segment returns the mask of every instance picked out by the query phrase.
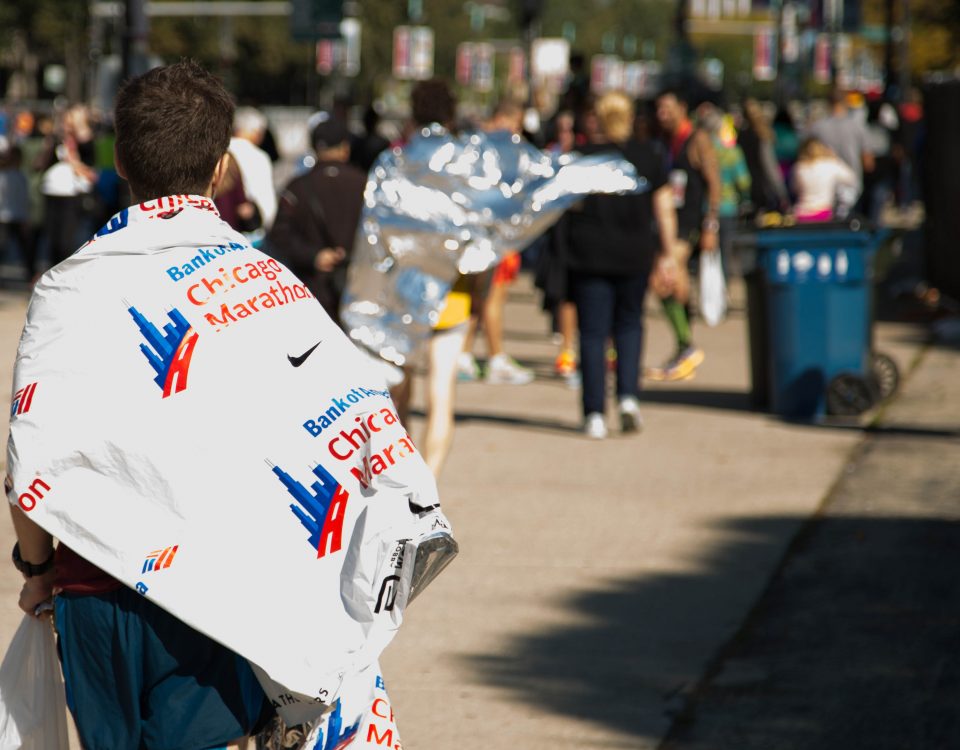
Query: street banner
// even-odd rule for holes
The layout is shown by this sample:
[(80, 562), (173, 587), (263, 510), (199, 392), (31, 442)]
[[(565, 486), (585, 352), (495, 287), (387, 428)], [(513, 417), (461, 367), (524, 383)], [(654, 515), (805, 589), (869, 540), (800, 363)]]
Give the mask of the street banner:
[(399, 26), (394, 29), (393, 42), (393, 64), (392, 69), (393, 77), (400, 80), (408, 80), (411, 76), (411, 40), (410, 27), (406, 26)]
[(531, 49), (531, 73), (535, 82), (553, 91), (560, 91), (569, 72), (570, 42), (563, 38), (538, 38), (533, 41)]
[(767, 28), (757, 29), (754, 35), (754, 45), (753, 78), (758, 81), (772, 81), (776, 76), (776, 72), (774, 56), (775, 33), (773, 29)]
[(851, 89), (854, 85), (853, 56), (853, 45), (850, 35), (844, 34), (839, 34), (835, 36), (835, 43), (834, 52), (835, 58), (836, 80), (837, 85), (843, 89)]
[(336, 73), (349, 77), (355, 77), (360, 71), (360, 38), (361, 30), (359, 22), (352, 18), (347, 18), (340, 23), (340, 38), (327, 38), (318, 40), (316, 44), (316, 72), (322, 75), (330, 75)]
[(336, 64), (335, 41), (331, 39), (321, 39), (316, 44), (316, 72), (322, 75), (330, 75), (335, 70)]
[(361, 70), (361, 24), (357, 18), (345, 18), (341, 23), (341, 38), (339, 42), (341, 51), (340, 70), (346, 77), (355, 77)]
[(485, 42), (475, 44), (473, 66), (473, 86), (478, 92), (487, 93), (493, 89), (494, 78), (495, 50), (492, 44)]
[(507, 81), (509, 85), (514, 86), (526, 82), (526, 52), (520, 47), (512, 47), (509, 52)]
[(632, 61), (623, 65), (623, 90), (633, 97), (638, 98), (651, 98), (661, 89), (661, 82), (662, 67), (659, 62), (650, 60), (644, 61)]
[(591, 60), (591, 67), (590, 88), (593, 93), (599, 93), (603, 91), (606, 78), (606, 67), (609, 56), (603, 55), (594, 55)]
[(829, 34), (821, 34), (817, 36), (814, 47), (813, 64), (813, 78), (816, 83), (823, 85), (831, 83), (831, 44)]
[(625, 85), (625, 64), (620, 58), (614, 55), (595, 55), (591, 61), (591, 90), (596, 94), (601, 94), (610, 91), (623, 89)]
[(782, 35), (782, 44), (781, 48), (782, 60), (784, 63), (791, 64), (798, 61), (800, 54), (800, 42), (798, 26), (797, 7), (792, 3), (786, 3), (783, 8), (782, 13), (782, 23), (781, 27)]
[(411, 27), (410, 34), (410, 77), (416, 80), (425, 80), (433, 77), (434, 69), (434, 33), (432, 28), (424, 26)]
[(472, 42), (463, 42), (458, 45), (456, 54), (455, 71), (455, 78), (457, 83), (463, 86), (468, 86), (472, 83), (473, 69), (474, 45)]

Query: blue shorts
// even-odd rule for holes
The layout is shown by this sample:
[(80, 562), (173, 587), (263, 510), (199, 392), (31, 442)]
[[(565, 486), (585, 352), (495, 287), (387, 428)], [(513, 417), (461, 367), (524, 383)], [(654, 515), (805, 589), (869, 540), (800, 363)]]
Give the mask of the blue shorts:
[(84, 750), (201, 750), (225, 746), (229, 741), (249, 735), (270, 713), (267, 700), (247, 662), (233, 652), (187, 626), (139, 594), (125, 587), (107, 593), (87, 595), (61, 594), (56, 597), (55, 612), (68, 706), (73, 714)]

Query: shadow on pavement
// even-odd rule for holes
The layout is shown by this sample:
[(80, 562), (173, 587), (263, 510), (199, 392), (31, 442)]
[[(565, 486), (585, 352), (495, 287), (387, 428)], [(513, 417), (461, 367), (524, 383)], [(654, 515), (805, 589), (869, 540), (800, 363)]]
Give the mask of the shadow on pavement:
[[(745, 571), (760, 565), (773, 568), (784, 544), (802, 523), (802, 519), (785, 517), (751, 519), (730, 530), (733, 542), (705, 554), (694, 573), (654, 574), (626, 580), (611, 580), (604, 588), (577, 593), (559, 604), (573, 624), (533, 633), (518, 632), (495, 654), (467, 656), (469, 667), (481, 682), (510, 690), (516, 699), (539, 711), (601, 724), (626, 735), (656, 739), (665, 731), (664, 712), (679, 710), (682, 692), (692, 689), (700, 673), (690, 675), (689, 648), (699, 640), (698, 632), (719, 616), (727, 620), (734, 611), (738, 619), (748, 610), (758, 590), (748, 600), (732, 603), (726, 598), (731, 590), (737, 590)], [(736, 622), (719, 627), (731, 635)], [(656, 710), (638, 711), (640, 704)]]
[[(713, 680), (681, 714), (665, 747), (671, 750), (788, 750), (806, 748), (826, 750), (960, 747), (960, 575), (960, 522), (942, 519), (834, 517), (806, 523), (796, 517), (749, 518), (729, 527), (730, 542), (705, 556), (698, 572), (652, 575), (612, 582), (600, 590), (579, 593), (565, 602), (572, 624), (534, 633), (517, 633), (499, 654), (469, 657), (469, 664), (482, 682), (506, 688), (533, 709), (604, 725), (653, 746), (663, 737), (665, 715), (674, 715), (693, 686), (689, 672), (714, 657)], [(773, 559), (798, 526), (803, 528), (765, 594), (720, 658), (705, 653), (698, 632), (731, 634), (752, 602), (730, 601), (744, 588), (738, 580)]]
[(660, 388), (644, 388), (641, 392), (640, 397), (641, 403), (645, 402), (654, 404), (673, 405), (678, 405), (746, 412), (754, 411), (751, 402), (750, 392), (735, 390), (714, 390), (692, 389), (679, 387), (674, 389)]
[[(493, 424), (499, 426), (554, 433), (566, 433), (580, 436), (582, 432), (581, 426), (568, 421), (535, 418), (518, 416), (510, 414), (497, 414), (474, 412), (468, 412), (457, 410), (454, 416), (454, 420), (456, 424), (475, 422)], [(423, 419), (426, 415), (422, 410), (412, 409), (410, 415)]]

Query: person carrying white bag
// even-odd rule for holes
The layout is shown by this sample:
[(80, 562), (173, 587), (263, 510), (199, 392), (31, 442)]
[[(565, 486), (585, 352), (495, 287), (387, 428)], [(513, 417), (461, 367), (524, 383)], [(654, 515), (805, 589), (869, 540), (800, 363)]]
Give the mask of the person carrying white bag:
[(68, 750), (68, 736), (64, 690), (56, 649), (55, 637), (48, 617), (36, 617), (25, 615), (8, 648), (0, 668), (0, 750)]
[[(53, 595), (67, 700), (86, 750), (222, 747), (254, 734), (275, 712), (329, 735), (354, 727), (375, 739), (396, 728), (374, 723), (386, 700), (376, 660), (402, 621), (403, 609), (457, 553), (431, 474), (399, 420), (382, 377), (330, 319), (303, 283), (281, 264), (256, 250), (221, 220), (211, 199), (223, 172), (234, 106), (220, 82), (190, 60), (134, 77), (118, 93), (115, 116), (117, 169), (128, 181), (136, 203), (113, 217), (87, 244), (40, 279), (32, 297), (15, 367), (7, 485), (18, 540), (13, 561), (26, 577), (19, 604), (28, 614)], [(267, 622), (244, 616), (251, 603), (281, 603), (291, 615)]]

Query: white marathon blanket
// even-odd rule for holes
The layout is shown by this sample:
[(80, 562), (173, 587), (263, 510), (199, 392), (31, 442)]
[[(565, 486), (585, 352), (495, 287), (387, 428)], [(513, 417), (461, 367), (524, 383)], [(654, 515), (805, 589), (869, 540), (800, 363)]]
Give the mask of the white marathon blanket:
[(381, 686), (375, 661), (399, 625), (410, 591), (411, 541), (448, 534), (432, 476), (395, 413), (379, 369), (349, 341), (290, 270), (250, 246), (219, 217), (209, 198), (174, 196), (125, 209), (70, 258), (49, 271), (35, 287), (17, 356), (8, 461), (13, 487), (9, 496), (31, 519), (94, 564), (198, 630), (247, 658), (255, 667), (276, 705), (311, 704), (314, 712), (335, 704), (342, 691), (370, 704)]

